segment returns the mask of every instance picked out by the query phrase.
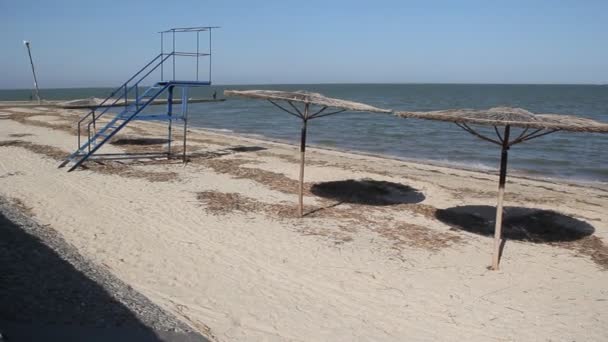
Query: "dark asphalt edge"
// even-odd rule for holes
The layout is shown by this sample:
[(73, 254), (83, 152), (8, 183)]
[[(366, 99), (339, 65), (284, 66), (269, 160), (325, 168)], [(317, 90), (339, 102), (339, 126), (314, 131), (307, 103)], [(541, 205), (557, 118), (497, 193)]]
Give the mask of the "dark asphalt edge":
[[(176, 317), (162, 309), (140, 293), (113, 275), (104, 267), (95, 264), (81, 255), (75, 247), (66, 242), (60, 234), (48, 225), (40, 224), (23, 209), (18, 207), (15, 202), (0, 196), (0, 212), (8, 219), (16, 224), (27, 233), (37, 238), (45, 244), (76, 269), (105, 289), (110, 295), (126, 307), (147, 327), (165, 336), (182, 333), (189, 336), (189, 340), (195, 340), (208, 341)], [(196, 336), (201, 338), (191, 339)]]

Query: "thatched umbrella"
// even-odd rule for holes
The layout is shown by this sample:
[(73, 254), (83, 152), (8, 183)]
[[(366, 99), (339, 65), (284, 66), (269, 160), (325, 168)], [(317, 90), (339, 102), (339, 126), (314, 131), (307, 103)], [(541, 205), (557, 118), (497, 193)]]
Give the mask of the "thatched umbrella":
[[(535, 114), (520, 108), (498, 107), (485, 110), (464, 109), (423, 112), (395, 112), (396, 115), (405, 118), (415, 118), (453, 122), (462, 129), (482, 139), (501, 146), (502, 150), (500, 169), (498, 197), (496, 212), (494, 249), (492, 263), (492, 269), (497, 270), (500, 256), (504, 190), (506, 177), (508, 150), (513, 145), (559, 131), (608, 133), (608, 124), (588, 119), (573, 116), (549, 114)], [(489, 125), (494, 127), (497, 138), (489, 137), (473, 129), (469, 124)], [(523, 129), (516, 138), (511, 138), (511, 127), (517, 127)], [(505, 127), (501, 135), (498, 127)]]
[[(226, 90), (223, 95), (230, 96), (237, 96), (256, 99), (262, 99), (267, 100), (275, 106), (284, 111), (302, 120), (300, 152), (301, 156), (300, 164), (299, 207), (299, 215), (303, 217), (303, 185), (307, 124), (309, 120), (315, 119), (348, 111), (375, 112), (390, 113), (389, 110), (380, 109), (366, 104), (338, 99), (326, 97), (318, 93), (303, 91), (290, 92), (286, 91), (260, 90), (248, 90), (242, 91), (230, 90)], [(299, 108), (293, 103), (302, 103), (304, 108)], [(279, 102), (285, 102), (289, 107), (279, 104)], [(325, 111), (330, 108), (334, 111)], [(313, 110), (313, 106), (317, 107)]]

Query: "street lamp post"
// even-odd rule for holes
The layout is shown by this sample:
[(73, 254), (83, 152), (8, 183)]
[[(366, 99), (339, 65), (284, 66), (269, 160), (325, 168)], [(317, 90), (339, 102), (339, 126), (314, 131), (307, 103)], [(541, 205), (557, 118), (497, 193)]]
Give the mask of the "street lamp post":
[(41, 99), (38, 86), (37, 79), (35, 72), (35, 69), (31, 53), (30, 46), (30, 42), (24, 40), (23, 42), (27, 49), (30, 62), (34, 81), (35, 91), (35, 95), (37, 99), (39, 104), (41, 103)]

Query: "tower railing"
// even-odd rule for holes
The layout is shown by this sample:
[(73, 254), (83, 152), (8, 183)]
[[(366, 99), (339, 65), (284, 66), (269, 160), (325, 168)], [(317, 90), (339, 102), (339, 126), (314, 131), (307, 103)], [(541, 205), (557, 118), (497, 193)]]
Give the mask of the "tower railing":
[[(161, 40), (160, 53), (146, 64), (99, 103), (94, 105), (91, 110), (80, 118), (77, 123), (77, 129), (78, 145), (76, 151), (66, 158), (60, 167), (73, 163), (72, 170), (81, 164), (123, 128), (129, 122), (133, 120), (155, 120), (168, 121), (168, 148), (167, 155), (170, 156), (170, 144), (172, 120), (183, 119), (185, 128), (187, 124), (186, 114), (182, 113), (182, 117), (174, 117), (172, 109), (173, 105), (174, 89), (179, 88), (182, 92), (182, 108), (187, 108), (188, 96), (188, 87), (207, 86), (211, 85), (211, 32), (215, 27), (192, 27), (190, 28), (174, 28), (160, 32)], [(187, 80), (176, 80), (176, 57), (196, 58), (196, 70), (188, 69)], [(192, 53), (193, 48), (176, 50), (175, 33), (196, 33), (196, 51)], [(167, 103), (167, 114), (140, 115), (148, 106), (163, 103)], [(199, 80), (200, 57), (207, 57), (209, 67), (208, 80)], [(209, 51), (201, 51), (200, 33), (204, 31), (209, 31)], [(105, 121), (97, 128), (98, 121), (108, 113), (116, 111), (116, 115)], [(166, 34), (171, 34), (171, 49), (165, 52), (165, 38)], [(172, 68), (171, 78), (165, 78), (165, 70), (168, 66)], [(166, 101), (161, 100), (160, 96), (166, 92), (167, 96)], [(83, 131), (86, 135), (83, 141)]]
[[(99, 104), (84, 116), (80, 118), (77, 124), (78, 134), (78, 146), (81, 146), (81, 129), (85, 124), (90, 137), (91, 126), (95, 129), (97, 120), (105, 114), (112, 108), (119, 107), (127, 107), (131, 104), (129, 101), (129, 96), (133, 96), (135, 102), (135, 106), (139, 106), (140, 97), (139, 90), (143, 83), (151, 73), (160, 68), (160, 76), (161, 82), (166, 81), (164, 73), (165, 66), (171, 58), (172, 77), (170, 78), (175, 82), (176, 70), (176, 57), (191, 57), (196, 58), (196, 67), (195, 76), (196, 82), (199, 82), (199, 71), (200, 57), (208, 57), (208, 83), (211, 84), (211, 57), (212, 53), (211, 48), (211, 34), (212, 30), (220, 27), (207, 26), (203, 27), (174, 28), (164, 31), (159, 32), (161, 40), (160, 53), (124, 83), (113, 91)], [(196, 52), (177, 51), (175, 37), (177, 33), (185, 33), (187, 32), (196, 33)], [(208, 32), (208, 52), (201, 52), (200, 35), (201, 32)], [(172, 39), (171, 51), (165, 51), (164, 43), (166, 34), (170, 34)], [(155, 79), (151, 84), (157, 83)]]
[[(127, 107), (129, 104), (128, 98), (129, 94), (135, 92), (136, 101), (139, 96), (138, 89), (141, 83), (154, 71), (168, 59), (172, 56), (159, 54), (148, 63), (125, 82), (113, 91), (99, 104), (93, 109), (79, 119), (78, 124), (78, 146), (81, 146), (81, 131), (83, 125), (87, 125), (87, 131), (90, 131), (91, 124), (95, 128), (97, 120), (105, 114), (112, 108), (122, 106)], [(124, 103), (119, 104), (120, 101), (124, 101)], [(133, 83), (136, 78), (137, 80)]]
[[(172, 59), (172, 65), (175, 69), (175, 57), (196, 57), (197, 59), (202, 56), (210, 56), (210, 53), (202, 53), (180, 52), (174, 52), (162, 53), (158, 55), (120, 86), (111, 92), (105, 99), (89, 112), (80, 118), (77, 124), (78, 136), (78, 146), (81, 146), (82, 140), (82, 132), (83, 126), (86, 127), (87, 136), (91, 136), (91, 128), (95, 129), (98, 120), (113, 108), (120, 107), (127, 107), (133, 104), (138, 107), (140, 100), (140, 89), (148, 79), (148, 77), (156, 70), (163, 67), (169, 59)], [(129, 101), (130, 96), (134, 101)], [(175, 77), (171, 78), (175, 81)]]
[[(200, 68), (199, 66), (200, 62), (199, 57), (204, 56), (208, 56), (208, 82), (211, 82), (212, 58), (212, 30), (220, 27), (214, 26), (207, 26), (205, 27), (196, 27), (174, 28), (164, 31), (157, 32), (160, 34), (160, 43), (161, 55), (170, 54), (173, 56), (172, 61), (172, 79), (175, 80), (175, 57), (180, 56), (191, 56), (196, 57), (196, 65), (195, 80), (199, 82), (199, 72)], [(196, 33), (196, 52), (180, 52), (176, 51), (176, 33)], [(201, 47), (200, 41), (201, 32), (208, 32), (208, 53), (200, 53)], [(171, 39), (171, 47), (170, 52), (165, 52), (165, 35), (170, 35)], [(161, 81), (164, 80), (164, 66), (161, 65)]]

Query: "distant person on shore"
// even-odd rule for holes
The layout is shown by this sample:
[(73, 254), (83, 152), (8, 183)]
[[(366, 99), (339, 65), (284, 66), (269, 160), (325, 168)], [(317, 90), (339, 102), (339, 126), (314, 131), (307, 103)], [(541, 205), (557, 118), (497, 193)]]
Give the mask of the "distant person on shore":
[(212, 95), (213, 99), (216, 100), (217, 98), (217, 91), (214, 91)]

